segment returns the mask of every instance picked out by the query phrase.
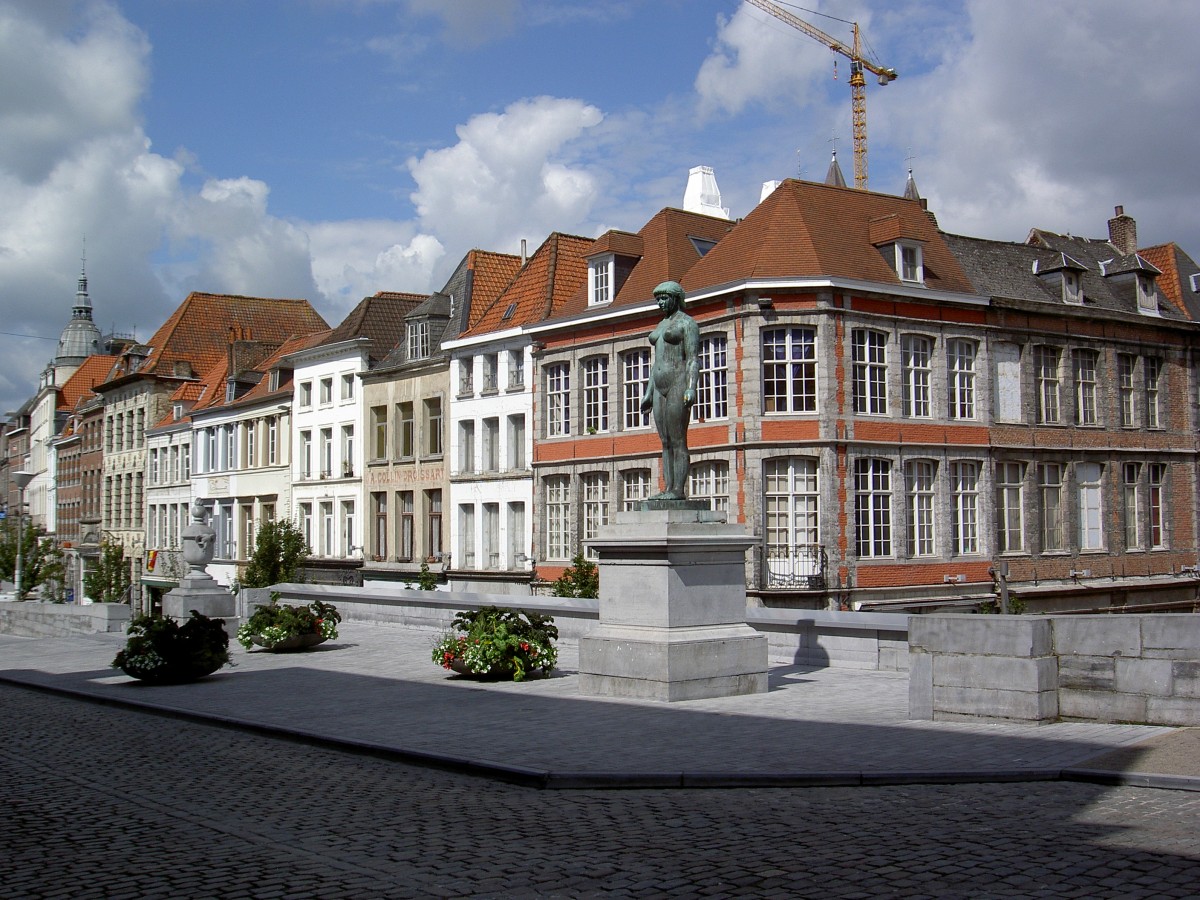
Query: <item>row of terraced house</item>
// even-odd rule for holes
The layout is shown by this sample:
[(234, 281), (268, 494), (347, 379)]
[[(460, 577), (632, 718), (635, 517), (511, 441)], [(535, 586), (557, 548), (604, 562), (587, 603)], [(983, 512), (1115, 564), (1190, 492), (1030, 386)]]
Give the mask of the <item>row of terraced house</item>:
[[(104, 537), (122, 542), (136, 565), (141, 605), (177, 582), (179, 540), (194, 501), (203, 504), (218, 535), (213, 574), (231, 584), (252, 552), (258, 526), (279, 516), (295, 520), (311, 545), (306, 577), (332, 583), (413, 582), (423, 562), (453, 589), (525, 595), (560, 574), (597, 531), (660, 488), (658, 433), (639, 406), (651, 366), (647, 334), (658, 317), (652, 288), (666, 280), (680, 281), (700, 330), (700, 385), (690, 430), (690, 493), (745, 526), (756, 540), (745, 565), (749, 595), (764, 605), (852, 609), (976, 607), (1005, 592), (1031, 608), (1076, 609), (1194, 602), (1197, 595), (1200, 268), (1175, 244), (1138, 248), (1135, 221), (1118, 206), (1104, 238), (1079, 238), (1034, 228), (1022, 244), (942, 232), (910, 179), (904, 197), (846, 188), (832, 171), (826, 184), (793, 180), (766, 184), (758, 206), (734, 222), (713, 202), (663, 209), (640, 228), (592, 238), (556, 233), (520, 256), (473, 249), (439, 292), (427, 295), (380, 291), (331, 329), (306, 301), (191, 294), (147, 343), (128, 342), (44, 377), (40, 393), (8, 421), (6, 469), (36, 469), (30, 507), (72, 556), (76, 582)], [(34, 443), (49, 453), (33, 462)]]

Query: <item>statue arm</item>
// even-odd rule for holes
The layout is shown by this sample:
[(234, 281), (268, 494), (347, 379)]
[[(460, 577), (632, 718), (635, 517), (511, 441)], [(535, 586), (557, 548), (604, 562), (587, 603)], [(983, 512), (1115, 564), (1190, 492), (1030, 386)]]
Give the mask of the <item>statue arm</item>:
[(689, 317), (685, 331), (684, 342), (685, 380), (684, 402), (689, 406), (695, 402), (698, 389), (698, 374), (700, 341), (698, 325)]

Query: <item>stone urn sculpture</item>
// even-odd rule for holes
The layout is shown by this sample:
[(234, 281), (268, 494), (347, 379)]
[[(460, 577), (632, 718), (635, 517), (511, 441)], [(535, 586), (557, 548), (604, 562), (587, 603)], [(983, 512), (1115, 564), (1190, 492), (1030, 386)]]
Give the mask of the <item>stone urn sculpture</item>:
[(189, 618), (192, 610), (211, 618), (223, 618), (228, 634), (236, 631), (236, 599), (230, 591), (218, 584), (205, 570), (214, 557), (216, 532), (207, 522), (207, 508), (197, 499), (190, 508), (192, 520), (182, 531), (182, 554), (189, 567), (179, 586), (163, 597), (163, 614), (182, 622)]

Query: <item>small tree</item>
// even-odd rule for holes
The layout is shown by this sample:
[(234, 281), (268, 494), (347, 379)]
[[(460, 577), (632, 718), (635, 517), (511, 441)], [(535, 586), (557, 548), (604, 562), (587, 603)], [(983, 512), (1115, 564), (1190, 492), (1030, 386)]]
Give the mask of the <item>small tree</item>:
[(62, 554), (52, 539), (46, 536), (43, 529), (35, 527), (32, 521), (25, 520), (18, 533), (17, 523), (6, 520), (0, 528), (0, 578), (15, 583), (17, 547), (20, 542), (22, 569), (22, 593), (26, 593), (35, 586), (44, 585), (43, 595), (46, 599), (61, 600), (62, 590), (61, 584), (64, 573)]
[(300, 568), (303, 562), (312, 552), (298, 526), (287, 518), (263, 523), (257, 531), (254, 552), (240, 580), (241, 587), (260, 588), (284, 582), (294, 582), (300, 580)]
[(580, 552), (572, 559), (572, 563), (552, 585), (552, 595), (560, 597), (591, 598), (598, 599), (599, 581), (598, 567)]
[(130, 566), (125, 556), (123, 544), (107, 536), (102, 543), (99, 558), (95, 566), (83, 576), (84, 593), (95, 602), (110, 603), (119, 603), (125, 600), (124, 596), (131, 583)]
[(438, 582), (437, 577), (430, 569), (426, 560), (423, 560), (420, 567), (417, 582), (418, 589), (425, 591), (435, 591)]

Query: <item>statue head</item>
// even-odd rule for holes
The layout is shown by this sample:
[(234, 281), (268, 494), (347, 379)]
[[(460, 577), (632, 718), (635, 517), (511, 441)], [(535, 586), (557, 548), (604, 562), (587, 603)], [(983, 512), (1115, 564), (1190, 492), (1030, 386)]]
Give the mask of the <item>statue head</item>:
[(666, 281), (657, 286), (653, 292), (660, 308), (665, 312), (677, 310), (683, 310), (685, 302), (684, 298), (685, 294), (684, 290), (680, 284), (674, 281)]

